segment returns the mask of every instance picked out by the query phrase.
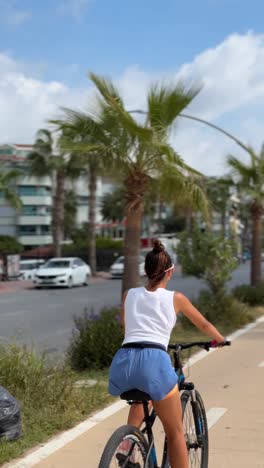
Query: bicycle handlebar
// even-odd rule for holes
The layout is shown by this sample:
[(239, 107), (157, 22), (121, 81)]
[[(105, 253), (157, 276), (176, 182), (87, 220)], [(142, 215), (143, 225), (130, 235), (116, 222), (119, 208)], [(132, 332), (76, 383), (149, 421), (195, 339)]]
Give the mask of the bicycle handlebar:
[(227, 340), (221, 343), (219, 341), (219, 343), (214, 340), (213, 341), (203, 342), (182, 343), (170, 344), (168, 345), (168, 349), (171, 350), (182, 350), (191, 348), (196, 346), (204, 349), (208, 352), (210, 348), (214, 348), (226, 346), (231, 346), (231, 341)]

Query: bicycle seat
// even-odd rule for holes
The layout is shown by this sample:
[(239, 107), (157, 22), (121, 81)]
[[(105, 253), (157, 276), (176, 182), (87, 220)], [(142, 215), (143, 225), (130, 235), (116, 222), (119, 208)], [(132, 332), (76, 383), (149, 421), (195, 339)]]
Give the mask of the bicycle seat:
[(152, 400), (152, 399), (149, 394), (148, 394), (137, 389), (132, 389), (121, 394), (120, 397), (122, 400), (133, 401), (147, 401)]

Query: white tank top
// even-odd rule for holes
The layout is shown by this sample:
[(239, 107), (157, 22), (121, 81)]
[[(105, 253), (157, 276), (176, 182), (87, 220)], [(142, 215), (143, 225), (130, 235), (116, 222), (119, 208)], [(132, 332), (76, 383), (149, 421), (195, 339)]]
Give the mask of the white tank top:
[(169, 341), (171, 332), (176, 322), (176, 315), (173, 303), (174, 291), (169, 291), (163, 288), (159, 288), (155, 291), (148, 291), (144, 287), (134, 288), (129, 290), (126, 297), (124, 306), (125, 316), (125, 338), (122, 344), (142, 341), (162, 344), (167, 348)]

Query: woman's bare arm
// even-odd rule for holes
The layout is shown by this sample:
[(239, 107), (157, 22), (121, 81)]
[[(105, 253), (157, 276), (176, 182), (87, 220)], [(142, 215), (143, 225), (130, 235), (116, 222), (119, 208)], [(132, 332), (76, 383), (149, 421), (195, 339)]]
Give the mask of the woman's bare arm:
[(124, 307), (125, 301), (128, 291), (125, 291), (123, 294), (122, 299), (120, 315), (120, 323), (123, 328), (125, 327), (124, 311)]
[(200, 330), (207, 335), (214, 339), (218, 342), (223, 342), (225, 339), (221, 333), (207, 320), (205, 318), (192, 304), (183, 294), (179, 293), (174, 293), (174, 307), (176, 312), (180, 311)]

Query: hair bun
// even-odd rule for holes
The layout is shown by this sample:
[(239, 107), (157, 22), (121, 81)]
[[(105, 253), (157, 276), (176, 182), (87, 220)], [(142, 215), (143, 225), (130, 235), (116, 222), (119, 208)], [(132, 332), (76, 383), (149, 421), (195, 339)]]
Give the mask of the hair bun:
[(164, 251), (165, 249), (164, 245), (163, 245), (159, 239), (155, 239), (153, 242), (153, 253), (159, 253)]

